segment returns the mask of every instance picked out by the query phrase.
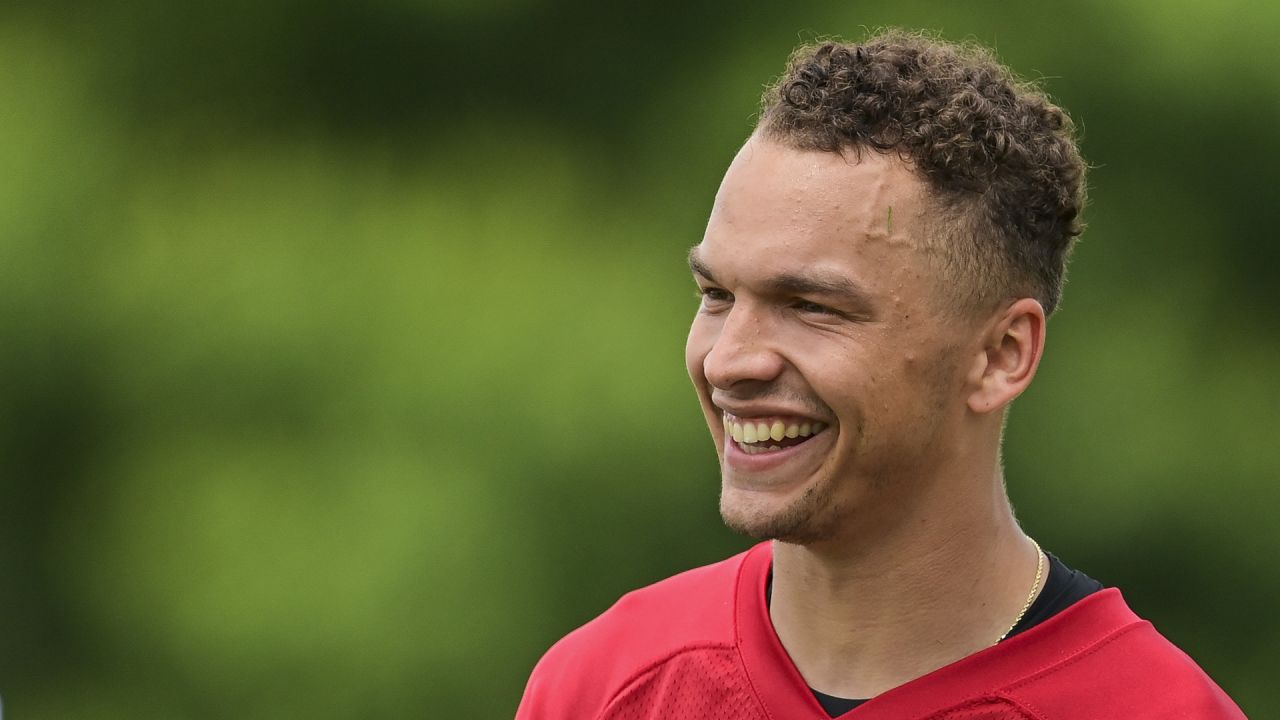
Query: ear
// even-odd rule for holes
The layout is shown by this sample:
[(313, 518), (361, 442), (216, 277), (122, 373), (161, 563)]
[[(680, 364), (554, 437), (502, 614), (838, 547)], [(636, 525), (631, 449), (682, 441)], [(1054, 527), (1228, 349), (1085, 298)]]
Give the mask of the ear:
[(982, 337), (981, 351), (976, 355), (969, 379), (973, 390), (967, 400), (968, 408), (977, 413), (984, 414), (1003, 409), (1027, 388), (1034, 377), (1044, 348), (1046, 335), (1046, 318), (1041, 304), (1033, 298), (1020, 298), (995, 317)]

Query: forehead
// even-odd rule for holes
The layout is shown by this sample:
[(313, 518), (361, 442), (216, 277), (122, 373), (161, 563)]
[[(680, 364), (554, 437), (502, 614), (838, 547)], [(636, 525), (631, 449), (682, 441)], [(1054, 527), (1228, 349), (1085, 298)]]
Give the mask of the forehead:
[(923, 213), (926, 203), (925, 186), (909, 168), (895, 158), (868, 151), (858, 155), (798, 150), (754, 137), (738, 152), (718, 191), (698, 257), (711, 266), (731, 265), (736, 271), (746, 273), (773, 270), (792, 272), (811, 269), (855, 275), (864, 283), (872, 275), (881, 276), (920, 266), (924, 261)]

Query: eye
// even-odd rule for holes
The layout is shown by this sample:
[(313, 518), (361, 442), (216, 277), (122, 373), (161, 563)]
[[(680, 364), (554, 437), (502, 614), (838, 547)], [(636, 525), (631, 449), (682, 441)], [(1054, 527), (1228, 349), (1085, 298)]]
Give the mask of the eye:
[(728, 291), (718, 287), (711, 286), (699, 287), (698, 294), (702, 301), (702, 305), (707, 308), (713, 308), (732, 303), (733, 299), (733, 295)]
[(823, 305), (810, 301), (801, 300), (794, 304), (795, 309), (805, 313), (824, 315), (836, 315), (836, 311)]

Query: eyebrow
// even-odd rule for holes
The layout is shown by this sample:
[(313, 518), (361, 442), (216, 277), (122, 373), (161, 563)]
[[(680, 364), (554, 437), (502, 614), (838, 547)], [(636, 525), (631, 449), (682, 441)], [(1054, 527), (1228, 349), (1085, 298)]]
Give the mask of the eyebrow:
[(699, 251), (699, 246), (690, 247), (687, 260), (691, 271), (694, 273), (714, 282), (715, 279), (707, 265), (702, 261)]
[[(838, 298), (861, 309), (871, 309), (873, 304), (868, 294), (854, 282), (842, 274), (815, 271), (807, 274), (783, 273), (772, 276), (765, 280), (764, 285), (771, 293), (779, 295), (815, 295)], [(692, 272), (712, 282), (717, 282), (710, 268), (700, 256), (698, 246), (693, 246), (688, 255), (688, 263)]]

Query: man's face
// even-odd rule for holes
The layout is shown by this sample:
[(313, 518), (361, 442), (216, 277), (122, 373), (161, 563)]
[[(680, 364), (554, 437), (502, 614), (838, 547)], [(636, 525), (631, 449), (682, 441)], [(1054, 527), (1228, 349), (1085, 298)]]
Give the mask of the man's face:
[(925, 186), (901, 162), (869, 151), (861, 156), (795, 150), (753, 136), (734, 159), (718, 192), (703, 241), (690, 252), (690, 263), (703, 297), (689, 334), (685, 358), (719, 453), (722, 473), (721, 513), (729, 527), (752, 536), (807, 544), (826, 540), (901, 507), (927, 488), (935, 470), (957, 449), (964, 411), (963, 384), (972, 347), (970, 324), (945, 319), (944, 281), (924, 242)]

